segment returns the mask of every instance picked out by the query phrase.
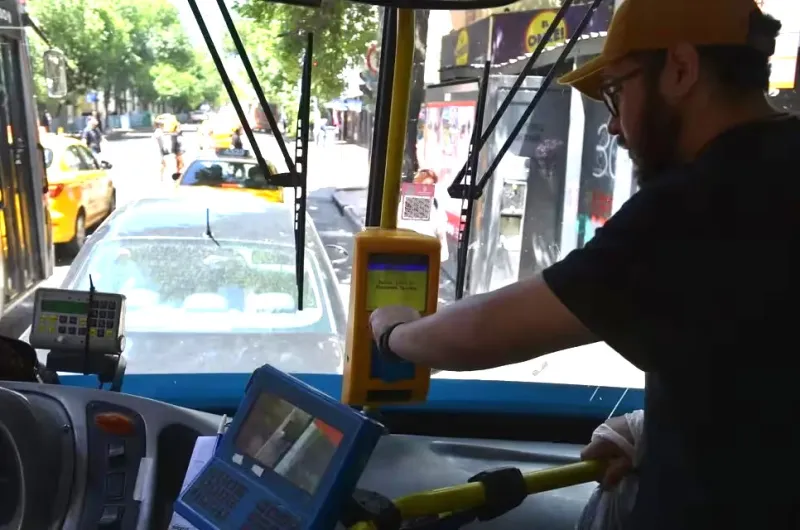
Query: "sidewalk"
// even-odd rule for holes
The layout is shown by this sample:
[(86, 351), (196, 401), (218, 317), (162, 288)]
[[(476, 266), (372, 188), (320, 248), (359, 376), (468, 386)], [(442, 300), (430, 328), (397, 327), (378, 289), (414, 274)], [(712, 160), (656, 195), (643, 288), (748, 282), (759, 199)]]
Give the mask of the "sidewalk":
[[(141, 136), (145, 135), (149, 136), (152, 135), (152, 130), (148, 129), (114, 129), (112, 130), (106, 130), (104, 134), (106, 140), (111, 141), (121, 140), (130, 136)], [(66, 136), (76, 138), (80, 138), (82, 134), (78, 133), (63, 132), (63, 136)]]

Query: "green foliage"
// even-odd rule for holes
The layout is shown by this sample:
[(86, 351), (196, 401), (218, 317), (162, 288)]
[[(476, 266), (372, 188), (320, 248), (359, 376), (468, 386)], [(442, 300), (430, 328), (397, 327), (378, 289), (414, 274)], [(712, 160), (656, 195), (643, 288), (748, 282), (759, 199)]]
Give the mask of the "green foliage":
[[(88, 91), (99, 90), (118, 93), (132, 88), (144, 101), (161, 101), (169, 103), (177, 110), (188, 110), (205, 101), (216, 103), (222, 89), (217, 75), (209, 75), (209, 60), (195, 52), (181, 23), (177, 9), (167, 0), (38, 0), (30, 3), (31, 12), (53, 45), (65, 53), (68, 61), (68, 85), (72, 101), (80, 100)], [(30, 36), (33, 59), (36, 70), (37, 94), (41, 97), (43, 92), (40, 57), (44, 47), (37, 37)]]
[[(314, 32), (314, 42), (312, 80), (312, 94), (322, 102), (332, 100), (340, 95), (346, 84), (341, 74), (346, 68), (359, 66), (363, 63), (368, 44), (375, 40), (379, 24), (377, 9), (369, 5), (341, 0), (324, 0), (320, 8), (315, 9), (254, 0), (240, 0), (235, 9), (244, 19), (237, 23), (243, 42), (263, 87), (275, 102), (295, 109), (299, 95), (298, 88), (302, 75), (302, 60), (306, 45), (306, 32)], [(228, 42), (226, 47), (228, 52), (232, 52), (233, 46)]]

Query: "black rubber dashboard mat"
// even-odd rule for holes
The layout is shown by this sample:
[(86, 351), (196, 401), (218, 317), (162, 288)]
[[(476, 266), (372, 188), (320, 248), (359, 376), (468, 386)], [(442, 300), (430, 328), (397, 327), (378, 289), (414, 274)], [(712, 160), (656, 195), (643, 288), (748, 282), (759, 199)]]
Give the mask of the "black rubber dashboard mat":
[[(459, 439), (443, 439), (398, 435), (382, 438), (359, 483), (359, 488), (377, 491), (390, 499), (425, 490), (465, 483), (472, 476), (486, 469), (513, 466), (528, 472), (577, 461), (581, 446), (546, 443)], [(580, 514), (595, 485), (587, 484), (531, 496), (520, 507), (493, 521), (472, 524), (467, 527), (491, 530), (508, 530), (533, 527), (539, 530), (573, 530)]]

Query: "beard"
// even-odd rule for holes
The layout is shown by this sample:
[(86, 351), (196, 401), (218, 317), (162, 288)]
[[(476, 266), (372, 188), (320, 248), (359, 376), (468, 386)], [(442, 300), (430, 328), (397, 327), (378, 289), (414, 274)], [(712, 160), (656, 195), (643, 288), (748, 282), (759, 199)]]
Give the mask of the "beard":
[(630, 157), (633, 163), (633, 176), (639, 186), (654, 182), (664, 175), (678, 164), (678, 140), (682, 127), (682, 119), (679, 113), (665, 101), (655, 86), (651, 85), (647, 88), (644, 108), (639, 128), (632, 146), (628, 146), (627, 138), (619, 138), (619, 145), (629, 150)]

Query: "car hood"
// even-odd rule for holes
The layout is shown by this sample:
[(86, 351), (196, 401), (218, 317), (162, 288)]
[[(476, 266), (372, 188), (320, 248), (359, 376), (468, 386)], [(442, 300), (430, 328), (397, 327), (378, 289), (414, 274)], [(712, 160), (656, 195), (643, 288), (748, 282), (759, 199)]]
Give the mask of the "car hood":
[[(128, 331), (126, 335), (125, 355), (127, 363), (126, 374), (248, 373), (265, 364), (269, 364), (283, 371), (291, 373), (342, 373), (343, 339), (336, 335), (312, 333), (243, 333), (237, 334), (221, 333), (161, 332), (144, 332)], [(41, 363), (46, 363), (47, 350), (36, 350)], [(27, 342), (30, 330), (26, 330), (21, 339)]]

